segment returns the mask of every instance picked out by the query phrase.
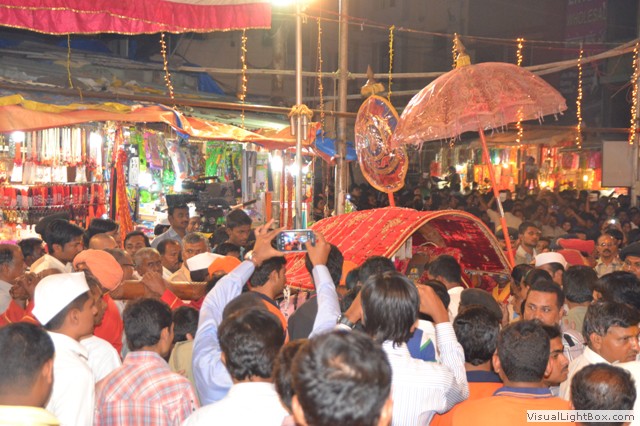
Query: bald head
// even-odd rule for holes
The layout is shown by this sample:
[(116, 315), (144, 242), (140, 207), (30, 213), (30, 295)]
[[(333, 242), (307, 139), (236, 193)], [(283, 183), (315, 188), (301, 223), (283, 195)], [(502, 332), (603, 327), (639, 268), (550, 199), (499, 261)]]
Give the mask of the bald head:
[(93, 236), (89, 241), (89, 248), (97, 250), (114, 249), (119, 247), (118, 246), (115, 240), (112, 236), (105, 233), (100, 233)]

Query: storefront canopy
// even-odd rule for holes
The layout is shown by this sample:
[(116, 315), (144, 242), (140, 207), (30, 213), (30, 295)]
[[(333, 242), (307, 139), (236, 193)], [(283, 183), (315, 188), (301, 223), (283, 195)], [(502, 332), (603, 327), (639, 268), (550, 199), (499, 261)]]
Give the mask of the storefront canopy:
[(271, 28), (271, 7), (268, 0), (82, 0), (0, 0), (0, 25), (15, 28), (25, 29), (48, 34), (84, 34), (115, 33), (132, 35), (163, 32), (178, 33), (224, 31), (248, 28)]
[[(33, 131), (47, 128), (68, 126), (91, 122), (110, 121), (136, 123), (163, 123), (184, 134), (195, 138), (228, 141), (248, 142), (255, 143), (268, 149), (288, 149), (294, 147), (296, 142), (288, 127), (278, 132), (266, 132), (259, 134), (228, 124), (186, 116), (180, 112), (163, 105), (129, 105), (113, 102), (89, 104), (79, 103), (69, 103), (59, 102), (46, 103), (27, 98), (19, 94), (0, 97), (0, 133), (6, 133), (18, 130), (25, 131)], [(312, 142), (319, 123), (311, 123), (306, 145)]]

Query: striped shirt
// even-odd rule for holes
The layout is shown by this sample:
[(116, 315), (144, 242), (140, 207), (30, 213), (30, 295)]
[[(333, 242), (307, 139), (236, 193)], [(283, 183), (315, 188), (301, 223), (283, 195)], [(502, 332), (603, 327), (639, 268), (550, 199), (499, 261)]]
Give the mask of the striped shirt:
[(395, 346), (389, 341), (384, 342), (382, 346), (389, 359), (393, 375), (392, 381), (393, 415), (392, 426), (428, 425), (435, 413), (444, 413), (456, 404), (465, 400), (470, 395), (464, 365), (464, 356), (463, 349), (457, 341), (451, 322), (436, 324), (436, 340), (439, 351), (441, 363), (427, 362), (412, 358), (405, 343)]
[(169, 426), (178, 426), (193, 412), (199, 407), (198, 400), (191, 384), (187, 379), (171, 371), (167, 363), (157, 353), (148, 351), (137, 351), (128, 353), (122, 366), (114, 371), (96, 385), (95, 426), (138, 425)]

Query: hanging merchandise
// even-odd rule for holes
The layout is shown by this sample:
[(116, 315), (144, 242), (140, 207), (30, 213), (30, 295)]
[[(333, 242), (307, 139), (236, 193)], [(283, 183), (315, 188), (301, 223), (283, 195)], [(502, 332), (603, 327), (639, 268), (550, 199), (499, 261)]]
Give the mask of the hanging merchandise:
[(165, 140), (165, 144), (167, 147), (169, 155), (173, 165), (173, 169), (177, 180), (182, 181), (188, 176), (187, 171), (188, 166), (186, 158), (184, 154), (180, 149), (180, 144), (179, 140), (169, 140)]

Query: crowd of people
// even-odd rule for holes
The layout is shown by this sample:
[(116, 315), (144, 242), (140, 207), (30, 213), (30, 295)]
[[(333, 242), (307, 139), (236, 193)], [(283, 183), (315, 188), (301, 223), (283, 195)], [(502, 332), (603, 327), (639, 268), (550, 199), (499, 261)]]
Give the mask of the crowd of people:
[[(506, 193), (503, 203), (516, 261), (510, 280), (490, 290), (467, 287), (460, 262), (446, 253), (427, 261), (422, 277), (411, 279), (391, 259), (373, 255), (348, 272), (341, 251), (316, 232), (314, 244), (306, 244), (305, 264), (314, 292), (309, 296), (291, 295), (286, 282), (287, 261), (273, 242), (278, 233), (271, 222), (256, 228), (241, 209), (228, 213), (225, 226), (209, 238), (199, 232), (185, 205), (169, 208), (169, 228), (151, 241), (139, 230), (121, 236), (117, 222), (95, 218), (86, 231), (63, 218), (47, 218), (40, 225), (42, 238), (0, 245), (0, 414), (0, 424), (85, 425), (373, 425), (525, 425), (528, 410), (633, 410), (638, 407), (640, 295), (640, 213), (624, 197), (591, 199), (587, 193), (541, 191), (535, 195)], [(500, 225), (494, 199), (475, 190), (461, 196), (454, 177), (452, 189), (409, 192), (414, 208), (463, 208), (481, 218), (495, 232)], [(173, 292), (181, 283), (206, 282), (203, 296), (183, 301)], [(129, 279), (139, 281), (140, 293), (121, 301), (113, 297)], [(640, 419), (620, 418), (608, 424), (640, 424)], [(591, 424), (585, 419), (563, 419), (558, 424)]]

